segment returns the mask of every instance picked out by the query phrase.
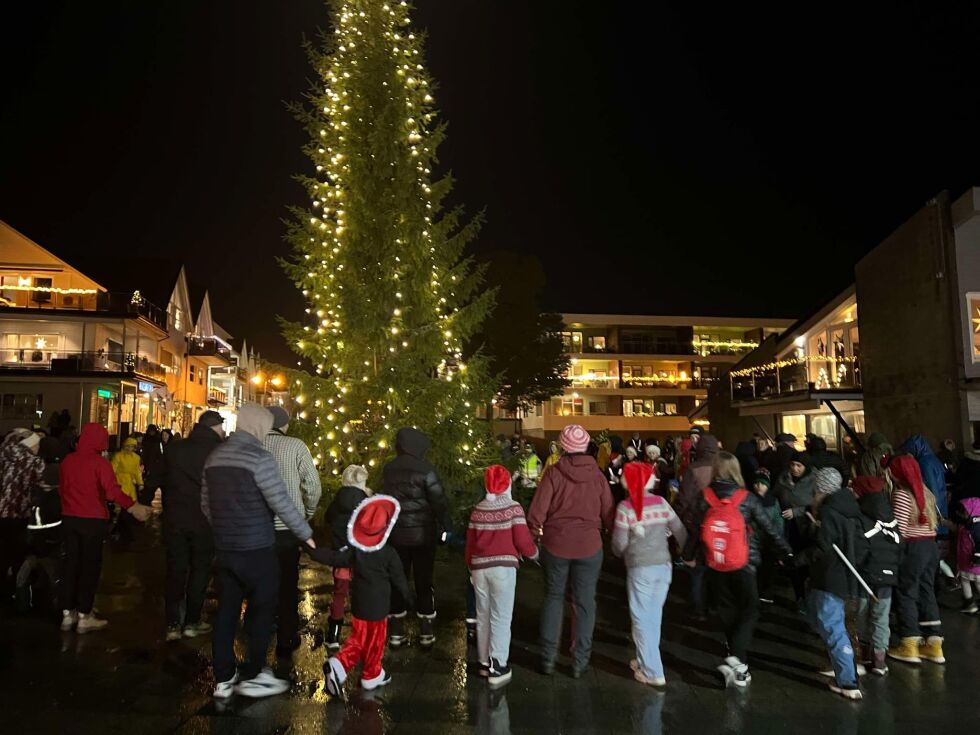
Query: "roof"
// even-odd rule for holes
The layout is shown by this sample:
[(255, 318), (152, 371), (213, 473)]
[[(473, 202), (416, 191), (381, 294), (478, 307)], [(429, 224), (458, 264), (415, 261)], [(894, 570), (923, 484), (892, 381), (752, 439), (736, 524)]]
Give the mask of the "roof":
[(107, 287), (109, 291), (130, 293), (137, 290), (153, 304), (162, 308), (167, 308), (183, 263), (178, 259), (155, 257), (115, 257), (113, 258), (77, 258), (77, 267)]
[(784, 318), (745, 317), (728, 315), (724, 316), (653, 315), (618, 314), (563, 313), (562, 316), (566, 324), (585, 324), (631, 326), (701, 326), (758, 328), (762, 327), (785, 328), (793, 324), (793, 320)]

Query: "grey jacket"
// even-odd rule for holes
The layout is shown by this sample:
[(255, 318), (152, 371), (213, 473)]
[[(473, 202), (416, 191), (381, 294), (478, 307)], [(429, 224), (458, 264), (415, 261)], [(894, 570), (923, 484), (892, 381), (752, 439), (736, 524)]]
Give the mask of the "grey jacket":
[(257, 438), (243, 431), (237, 431), (225, 442), (211, 453), (205, 464), (201, 493), (201, 509), (212, 526), (215, 548), (220, 551), (245, 551), (272, 547), (275, 543), (273, 520), (277, 515), (301, 542), (313, 537), (312, 530), (290, 497), (276, 461)]
[(642, 519), (638, 520), (632, 501), (628, 499), (618, 504), (612, 539), (612, 550), (615, 555), (623, 557), (627, 567), (631, 568), (669, 564), (673, 561), (667, 539), (674, 535), (679, 550), (684, 548), (687, 542), (687, 532), (679, 518), (669, 504), (662, 497), (647, 495)]

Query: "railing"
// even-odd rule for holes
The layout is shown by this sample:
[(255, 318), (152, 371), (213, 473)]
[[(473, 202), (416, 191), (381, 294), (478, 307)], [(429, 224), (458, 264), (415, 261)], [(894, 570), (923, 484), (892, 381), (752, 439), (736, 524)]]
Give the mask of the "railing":
[(649, 390), (658, 389), (705, 389), (718, 379), (706, 377), (702, 378), (658, 378), (621, 379), (616, 376), (598, 377), (579, 376), (570, 378), (571, 382), (570, 387), (578, 389), (623, 389), (638, 390), (645, 389)]
[(97, 310), (130, 316), (136, 318), (142, 318), (163, 330), (168, 331), (168, 320), (166, 311), (152, 303), (140, 295), (138, 291), (133, 293), (113, 292), (104, 292), (99, 294)]
[(189, 338), (189, 355), (199, 357), (218, 357), (230, 363), (232, 358), (230, 349), (213, 337), (193, 336)]
[(0, 370), (29, 370), (46, 371), (56, 374), (75, 374), (87, 372), (102, 372), (144, 376), (163, 380), (167, 373), (163, 366), (143, 356), (128, 352), (100, 351), (62, 351), (25, 348), (0, 350)]
[(208, 392), (208, 403), (214, 405), (226, 405), (228, 401), (226, 391), (222, 389), (211, 387)]
[(0, 308), (13, 309), (69, 310), (83, 313), (105, 313), (134, 318), (141, 318), (165, 331), (169, 328), (166, 311), (153, 304), (136, 292), (125, 293), (121, 292), (77, 293), (61, 293), (56, 289), (49, 291), (32, 292), (26, 302), (21, 305), (21, 300), (0, 298)]
[[(809, 357), (786, 360), (754, 368), (749, 368), (729, 373), (732, 401), (745, 401), (789, 396), (811, 390), (835, 390), (861, 387), (861, 363), (851, 356), (838, 360), (825, 357)], [(816, 380), (810, 380), (811, 365), (816, 365)]]

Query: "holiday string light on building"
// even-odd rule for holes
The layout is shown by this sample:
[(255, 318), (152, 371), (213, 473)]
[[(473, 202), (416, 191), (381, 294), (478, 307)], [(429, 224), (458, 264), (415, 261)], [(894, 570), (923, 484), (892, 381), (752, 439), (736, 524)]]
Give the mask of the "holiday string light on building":
[(791, 358), (771, 362), (762, 365), (731, 371), (730, 376), (735, 377), (744, 377), (757, 376), (787, 367), (810, 363), (853, 363), (858, 359), (853, 356), (847, 356), (836, 358), (817, 355), (801, 355)]
[(479, 219), (464, 223), (459, 209), (441, 209), (453, 182), (433, 175), (436, 150), (446, 135), (444, 125), (436, 122), (432, 84), (424, 65), (421, 40), (411, 27), (408, 3), (371, 0), (331, 0), (331, 30), (321, 47), (307, 48), (317, 79), (307, 105), (292, 108), (310, 136), (304, 151), (312, 162), (311, 174), (300, 178), (310, 196), (308, 209), (294, 208), (288, 237), (294, 248), (294, 259), (283, 265), (308, 301), (306, 321), (284, 325), (287, 339), (310, 366), (310, 373), (290, 372), (295, 398), (313, 426), (311, 441), (326, 471), (337, 474), (352, 461), (378, 470), (393, 452), (395, 431), (403, 425), (414, 425), (431, 436), (433, 463), (461, 477), (480, 463), (488, 429), (476, 420), (474, 407), (488, 402), (494, 391), (481, 355), (465, 357), (465, 347), (487, 315), (493, 296), (480, 290), (482, 272), (463, 257), (463, 248), (479, 229)]

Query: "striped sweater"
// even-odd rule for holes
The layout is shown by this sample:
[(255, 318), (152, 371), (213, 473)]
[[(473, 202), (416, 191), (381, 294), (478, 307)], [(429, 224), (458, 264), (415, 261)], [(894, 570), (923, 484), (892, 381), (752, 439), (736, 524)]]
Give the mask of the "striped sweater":
[(523, 507), (506, 495), (489, 496), (475, 506), (471, 514), (467, 534), (465, 557), (466, 564), (471, 570), (495, 567), (519, 567), (520, 557), (537, 558), (538, 551), (528, 528)]
[[(919, 511), (912, 493), (900, 487), (895, 487), (891, 494), (891, 503), (895, 517), (897, 521), (902, 538), (908, 541), (919, 541), (929, 539), (935, 539), (936, 533), (931, 523), (927, 522), (923, 525), (919, 523)], [(930, 491), (926, 489), (927, 498)]]
[(205, 463), (201, 492), (201, 510), (211, 523), (215, 548), (219, 551), (246, 551), (272, 547), (275, 543), (273, 519), (277, 515), (301, 542), (312, 537), (312, 530), (290, 497), (275, 460), (258, 439), (243, 431), (237, 431), (212, 452)]

